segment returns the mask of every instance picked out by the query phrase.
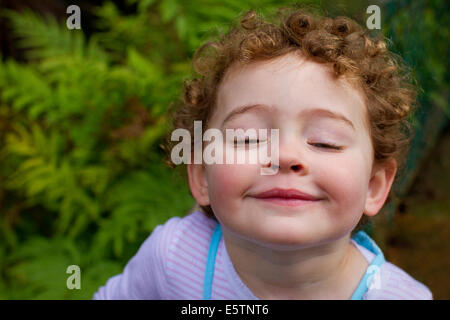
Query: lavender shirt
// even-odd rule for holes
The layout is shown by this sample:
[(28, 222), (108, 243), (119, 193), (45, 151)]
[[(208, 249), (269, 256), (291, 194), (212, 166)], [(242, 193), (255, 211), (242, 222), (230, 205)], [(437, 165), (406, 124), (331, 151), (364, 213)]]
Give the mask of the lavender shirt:
[[(143, 243), (137, 253), (128, 263), (121, 274), (111, 277), (94, 295), (93, 299), (202, 299), (206, 262), (212, 233), (217, 222), (198, 211), (183, 218), (177, 217), (172, 218), (163, 225), (156, 227), (150, 236)], [(373, 276), (374, 280), (368, 290), (363, 296), (363, 300), (390, 299), (423, 299), (428, 300), (432, 299), (432, 293), (427, 287), (396, 266), (386, 261)], [(228, 254), (222, 236), (217, 252), (212, 290), (211, 299), (244, 300), (254, 300), (258, 299), (242, 281), (233, 266)], [(376, 255), (351, 239), (350, 241), (360, 250), (369, 263)]]

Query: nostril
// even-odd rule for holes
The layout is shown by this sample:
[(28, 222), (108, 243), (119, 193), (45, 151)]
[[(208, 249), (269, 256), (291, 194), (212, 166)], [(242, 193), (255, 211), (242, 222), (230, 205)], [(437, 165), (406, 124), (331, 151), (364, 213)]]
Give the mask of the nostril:
[(291, 167), (294, 171), (298, 171), (300, 169), (298, 165), (294, 165)]

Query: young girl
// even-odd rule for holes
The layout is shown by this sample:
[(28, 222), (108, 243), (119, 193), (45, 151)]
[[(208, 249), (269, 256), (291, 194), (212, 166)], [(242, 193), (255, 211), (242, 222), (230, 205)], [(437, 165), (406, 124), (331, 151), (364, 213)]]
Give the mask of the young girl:
[[(356, 23), (346, 17), (328, 18), (297, 7), (278, 11), (281, 23), (277, 25), (264, 21), (252, 10), (243, 17), (239, 27), (234, 28), (218, 41), (205, 44), (194, 54), (194, 66), (202, 77), (192, 80), (185, 88), (185, 99), (174, 114), (174, 128), (185, 128), (194, 135), (194, 120), (202, 121), (203, 129), (216, 128), (225, 133), (226, 129), (279, 129), (278, 141), (271, 141), (270, 136), (256, 139), (240, 137), (242, 143), (225, 139), (223, 146), (224, 155), (229, 150), (246, 153), (255, 148), (266, 148), (273, 143), (277, 143), (278, 157), (274, 163), (260, 164), (212, 163), (186, 164), (190, 191), (199, 205), (197, 210), (183, 218), (175, 217), (155, 229), (126, 266), (123, 273), (113, 277), (94, 295), (94, 299), (433, 299), (430, 290), (401, 269), (386, 261), (378, 245), (363, 230), (355, 233), (363, 217), (373, 217), (378, 213), (387, 199), (398, 168), (404, 159), (409, 138), (407, 120), (415, 103), (415, 91), (402, 67), (381, 39), (373, 39)], [(275, 171), (271, 174), (261, 175), (261, 167)]]

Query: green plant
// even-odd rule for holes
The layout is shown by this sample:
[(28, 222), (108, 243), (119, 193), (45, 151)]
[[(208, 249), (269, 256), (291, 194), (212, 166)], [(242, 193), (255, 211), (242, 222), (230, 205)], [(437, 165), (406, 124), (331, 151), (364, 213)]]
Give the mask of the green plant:
[[(165, 166), (160, 145), (168, 129), (166, 110), (179, 97), (182, 81), (192, 75), (190, 61), (196, 48), (237, 21), (237, 16), (250, 9), (267, 13), (292, 1), (258, 0), (204, 0), (188, 1), (166, 0), (128, 0), (128, 5), (136, 5), (136, 13), (125, 15), (110, 1), (95, 9), (95, 32), (87, 38), (83, 30), (68, 30), (64, 22), (49, 16), (43, 17), (29, 11), (19, 12), (1, 11), (1, 18), (8, 20), (20, 47), (24, 50), (26, 63), (2, 58), (0, 62), (0, 299), (90, 299), (95, 291), (110, 277), (120, 272), (155, 226), (174, 216), (182, 216), (195, 204), (182, 177)], [(435, 43), (440, 30), (444, 30), (444, 39), (448, 39), (448, 31), (433, 23), (435, 16), (442, 22), (447, 16), (442, 8), (444, 1), (435, 0), (423, 10), (425, 18), (420, 26), (429, 31), (418, 37), (403, 30), (410, 22), (407, 9), (391, 16), (385, 34), (407, 35), (396, 40), (398, 53), (407, 54), (407, 61), (418, 67), (421, 80), (433, 78), (426, 85), (425, 92), (430, 89), (429, 97), (441, 105), (447, 104), (440, 92), (448, 90), (448, 76), (442, 57), (448, 55), (446, 41)], [(66, 268), (73, 264), (81, 266), (81, 290), (68, 290), (66, 286)], [(364, 4), (359, 1), (346, 2), (346, 8), (360, 11)], [(422, 48), (421, 54), (411, 56), (408, 48)], [(323, 8), (333, 8), (334, 1), (323, 1)]]
[[(163, 164), (162, 152), (159, 146), (167, 129), (165, 111), (184, 75), (182, 67), (178, 66), (179, 73), (172, 73), (150, 60), (131, 45), (125, 48), (121, 61), (114, 61), (95, 40), (95, 36), (88, 40), (80, 31), (68, 31), (63, 24), (50, 17), (43, 18), (30, 11), (22, 13), (6, 12), (22, 47), (26, 49), (27, 64), (9, 60), (2, 62), (0, 70), (0, 106), (2, 122), (0, 153), (1, 173), (1, 193), (5, 202), (1, 208), (0, 221), (1, 231), (0, 296), (6, 298), (91, 298), (95, 290), (122, 267), (156, 225), (161, 224), (174, 215), (183, 216), (194, 203), (183, 180)], [(65, 269), (72, 264), (80, 265), (85, 288), (79, 292), (67, 290)]]

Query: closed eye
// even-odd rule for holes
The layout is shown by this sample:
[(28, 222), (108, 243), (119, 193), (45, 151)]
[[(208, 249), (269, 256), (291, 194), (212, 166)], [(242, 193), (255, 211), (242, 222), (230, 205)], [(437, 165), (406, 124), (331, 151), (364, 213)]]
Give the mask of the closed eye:
[(236, 136), (234, 142), (236, 144), (244, 144), (242, 143), (248, 144), (253, 143), (251, 144), (255, 143), (259, 143), (261, 141), (258, 139), (250, 139), (249, 137), (245, 137), (245, 138), (244, 142), (242, 139), (238, 139)]
[(344, 148), (341, 146), (336, 145), (327, 143), (310, 143), (310, 145), (320, 148), (328, 149), (341, 150)]

